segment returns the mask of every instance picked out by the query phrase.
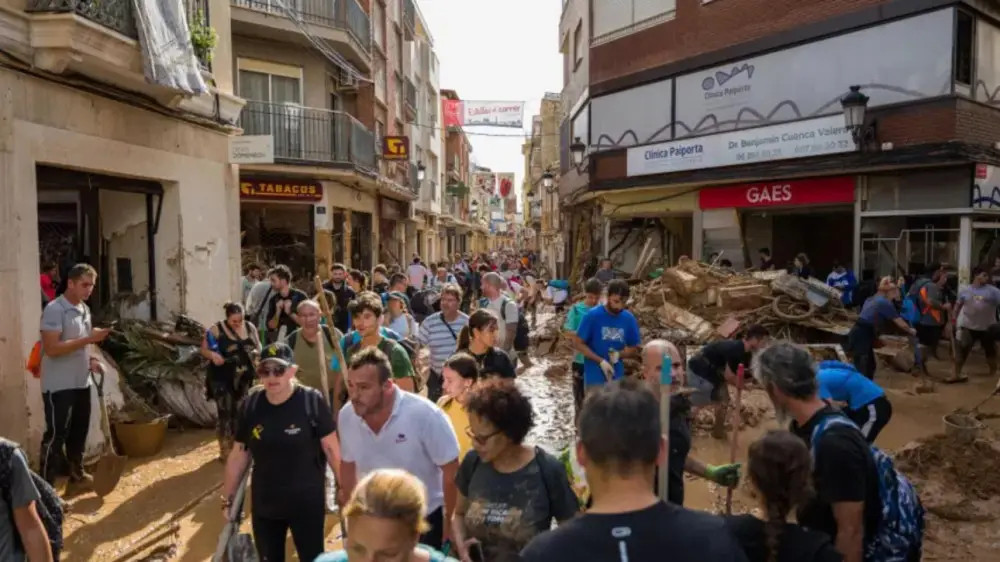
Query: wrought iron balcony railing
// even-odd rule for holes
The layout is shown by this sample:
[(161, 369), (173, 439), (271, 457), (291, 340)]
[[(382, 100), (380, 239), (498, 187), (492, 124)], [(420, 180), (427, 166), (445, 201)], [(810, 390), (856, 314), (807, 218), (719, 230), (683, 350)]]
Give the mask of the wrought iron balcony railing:
[(246, 135), (273, 135), (275, 159), (279, 161), (347, 165), (370, 172), (376, 172), (375, 143), (374, 134), (351, 115), (343, 112), (302, 106), (295, 104), (248, 101), (241, 115), (240, 124)]
[(292, 18), (308, 23), (346, 30), (366, 53), (371, 53), (371, 34), (369, 17), (355, 0), (231, 0), (232, 5), (253, 10), (273, 13)]
[(28, 0), (26, 11), (31, 12), (74, 13), (86, 19), (131, 38), (138, 39), (138, 34), (131, 0)]
[(417, 92), (414, 83), (409, 78), (405, 78), (405, 100), (406, 108), (416, 114), (417, 100)]

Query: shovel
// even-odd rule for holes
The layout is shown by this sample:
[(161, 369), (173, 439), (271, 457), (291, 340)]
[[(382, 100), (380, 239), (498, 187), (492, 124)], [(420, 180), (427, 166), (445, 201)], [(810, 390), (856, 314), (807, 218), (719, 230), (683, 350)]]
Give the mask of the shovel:
[(105, 378), (104, 372), (98, 373), (92, 371), (91, 375), (97, 385), (101, 414), (101, 425), (105, 440), (105, 449), (97, 462), (92, 474), (93, 478), (93, 488), (99, 497), (104, 497), (114, 490), (120, 480), (128, 457), (118, 455), (115, 450), (103, 391)]

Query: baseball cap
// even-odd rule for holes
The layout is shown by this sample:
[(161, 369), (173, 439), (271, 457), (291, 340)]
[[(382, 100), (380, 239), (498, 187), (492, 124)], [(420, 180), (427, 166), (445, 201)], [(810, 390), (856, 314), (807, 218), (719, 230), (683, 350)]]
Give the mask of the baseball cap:
[(261, 362), (270, 361), (275, 362), (287, 367), (293, 363), (293, 354), (291, 349), (287, 344), (280, 342), (270, 344), (263, 349), (261, 355)]

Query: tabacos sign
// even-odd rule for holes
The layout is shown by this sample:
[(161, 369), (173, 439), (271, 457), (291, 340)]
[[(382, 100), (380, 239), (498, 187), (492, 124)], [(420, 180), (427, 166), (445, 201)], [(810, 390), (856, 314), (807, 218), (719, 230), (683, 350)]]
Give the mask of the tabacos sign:
[(783, 206), (835, 204), (854, 203), (855, 183), (852, 175), (820, 178), (753, 183), (702, 189), (699, 193), (699, 207), (703, 210), (733, 208), (749, 208)]
[(323, 196), (322, 183), (309, 181), (293, 181), (269, 179), (247, 178), (241, 178), (240, 185), (240, 199), (248, 200), (293, 201), (314, 202), (321, 201)]

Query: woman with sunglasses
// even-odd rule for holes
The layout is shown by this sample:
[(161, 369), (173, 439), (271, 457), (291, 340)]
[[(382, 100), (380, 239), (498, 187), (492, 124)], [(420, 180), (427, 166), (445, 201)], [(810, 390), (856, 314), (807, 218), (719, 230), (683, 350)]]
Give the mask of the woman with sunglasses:
[(511, 380), (494, 378), (477, 383), (468, 393), (466, 404), (469, 416), (468, 434), (474, 448), (463, 458), (456, 477), (456, 486), (459, 493), (452, 521), (452, 535), (462, 562), (469, 562), (474, 559), (470, 552), (481, 549), (484, 560), (517, 560), (519, 551), (535, 536), (550, 529), (553, 519), (560, 522), (570, 519), (579, 511), (579, 501), (570, 486), (565, 467), (559, 460), (537, 447), (525, 445), (524, 440), (534, 422), (532, 405)]
[(467, 326), (462, 328), (458, 338), (457, 350), (466, 352), (472, 356), (477, 362), (481, 376), (498, 376), (502, 378), (512, 378), (516, 377), (514, 365), (508, 354), (496, 347), (499, 325), (498, 319), (495, 313), (488, 309), (482, 308), (470, 314)]
[(345, 537), (344, 550), (324, 554), (315, 562), (359, 562), (382, 561), (405, 562), (455, 562), (454, 559), (418, 542), (421, 534), (427, 531), (428, 526), (425, 520), (427, 504), (425, 489), (421, 481), (405, 471), (392, 469), (379, 469), (370, 473), (358, 483), (344, 509), (344, 513), (350, 533)]
[(244, 309), (241, 304), (229, 302), (224, 305), (225, 320), (217, 323), (207, 330), (202, 342), (200, 352), (209, 362), (206, 380), (206, 397), (216, 403), (218, 415), (216, 431), (220, 452), (220, 461), (225, 462), (232, 448), (236, 430), (238, 407), (253, 383), (254, 361), (261, 348), (258, 332), (252, 324), (245, 320)]
[(236, 442), (227, 462), (222, 493), (223, 512), (227, 512), (241, 480), (252, 459), (254, 476), (252, 490), (252, 530), (261, 561), (284, 562), (286, 535), (290, 529), (299, 560), (313, 560), (324, 551), (325, 493), (325, 465), (330, 466), (339, 481), (340, 449), (332, 413), (320, 391), (298, 384), (294, 379), (296, 369), (290, 348), (285, 343), (274, 343), (263, 350), (257, 372), (261, 386), (251, 390), (242, 406), (237, 427)]

